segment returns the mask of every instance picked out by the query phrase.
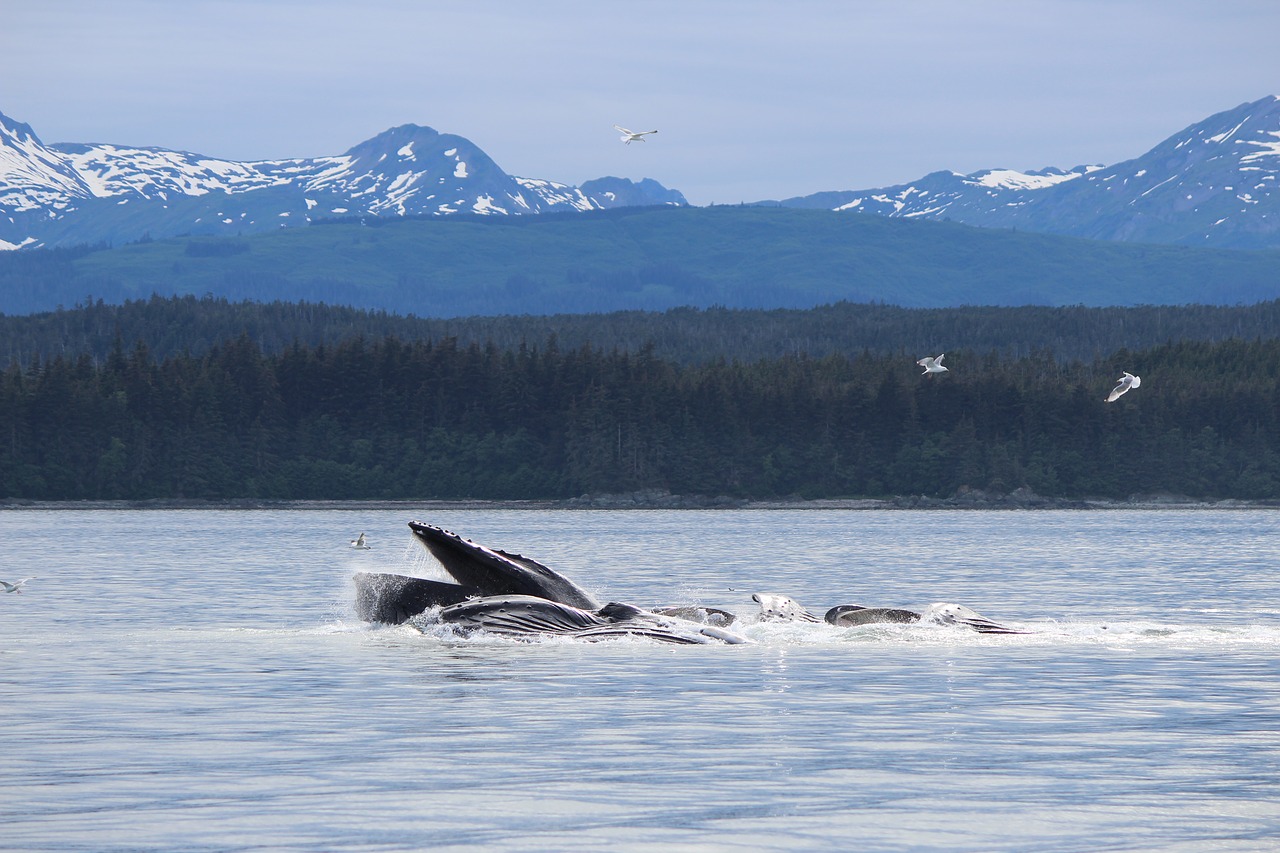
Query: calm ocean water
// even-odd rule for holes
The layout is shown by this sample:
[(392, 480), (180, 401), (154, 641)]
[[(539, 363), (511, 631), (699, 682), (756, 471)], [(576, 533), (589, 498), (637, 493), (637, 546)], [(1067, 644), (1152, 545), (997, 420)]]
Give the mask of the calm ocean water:
[[(430, 511), (350, 510), (0, 511), (4, 580), (37, 574), (21, 595), (0, 595), (0, 850), (170, 851), (649, 850), (1247, 851), (1280, 849), (1280, 513), (1273, 511)], [(739, 612), (752, 645), (675, 647), (643, 640), (523, 642), (439, 637), (408, 627), (367, 627), (352, 617), (350, 575), (361, 570), (435, 574), (404, 525), (414, 517), (549, 564), (603, 598), (647, 605), (699, 602)], [(1030, 634), (993, 637), (945, 627), (753, 624), (753, 591), (788, 593), (819, 614), (838, 602), (913, 607), (953, 600)], [(373, 550), (347, 546), (363, 530)]]

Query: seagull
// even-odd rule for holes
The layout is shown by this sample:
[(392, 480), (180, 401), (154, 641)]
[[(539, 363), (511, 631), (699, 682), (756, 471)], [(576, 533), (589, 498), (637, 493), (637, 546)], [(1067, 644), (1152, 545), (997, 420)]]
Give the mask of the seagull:
[(350, 541), (351, 547), (357, 549), (368, 549), (371, 547), (366, 544), (365, 532), (361, 532), (356, 539)]
[(4, 592), (9, 593), (22, 593), (20, 588), (30, 580), (36, 579), (36, 577), (28, 577), (13, 583), (5, 581), (0, 581), (0, 585), (4, 586)]
[(948, 371), (948, 368), (942, 365), (942, 361), (944, 357), (945, 353), (935, 357), (926, 357), (919, 360), (916, 363), (924, 368), (922, 375), (933, 373), (939, 373)]
[(1140, 377), (1124, 372), (1117, 385), (1110, 393), (1105, 402), (1113, 402), (1129, 390), (1140, 387), (1141, 382)]
[(657, 133), (657, 130), (634, 132), (615, 124), (614, 127), (618, 132), (624, 134), (621, 139), (625, 144), (629, 144), (633, 141), (645, 141), (644, 136)]

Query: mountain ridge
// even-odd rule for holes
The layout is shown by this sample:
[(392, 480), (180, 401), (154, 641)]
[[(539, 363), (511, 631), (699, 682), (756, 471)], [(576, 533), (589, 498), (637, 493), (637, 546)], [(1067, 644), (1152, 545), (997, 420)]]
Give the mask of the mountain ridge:
[(125, 242), (183, 234), (232, 235), (265, 231), (324, 218), (357, 215), (385, 216), (536, 213), (555, 210), (592, 210), (639, 204), (687, 205), (683, 195), (651, 179), (600, 178), (577, 187), (548, 180), (509, 175), (478, 146), (464, 137), (413, 124), (398, 125), (355, 145), (342, 154), (310, 158), (238, 161), (167, 149), (99, 143), (43, 143), (30, 126), (0, 114), (0, 249)]
[(755, 204), (826, 209), (904, 218), (943, 219), (981, 227), (1010, 228), (1106, 240), (1252, 249), (1280, 247), (1280, 96), (1270, 95), (1213, 115), (1170, 136), (1141, 156), (1109, 166), (1093, 164), (1064, 169), (1053, 167), (1025, 172), (1009, 169), (987, 169), (963, 175), (946, 171), (932, 172), (917, 181), (874, 189), (824, 192)]
[[(394, 126), (334, 156), (240, 162), (162, 148), (93, 143), (43, 144), (30, 126), (0, 114), (0, 249), (125, 243), (185, 235), (234, 237), (348, 217), (499, 216), (604, 210), (620, 207), (689, 206), (682, 194), (651, 179), (597, 178), (578, 186), (510, 175), (469, 139), (412, 123)], [(1238, 249), (1280, 249), (1280, 97), (1270, 95), (1215, 114), (1180, 130), (1140, 156), (1110, 166), (1093, 164), (1026, 170), (996, 168), (964, 174), (936, 170), (913, 182), (866, 190), (829, 191), (753, 204), (938, 221), (1111, 241)]]

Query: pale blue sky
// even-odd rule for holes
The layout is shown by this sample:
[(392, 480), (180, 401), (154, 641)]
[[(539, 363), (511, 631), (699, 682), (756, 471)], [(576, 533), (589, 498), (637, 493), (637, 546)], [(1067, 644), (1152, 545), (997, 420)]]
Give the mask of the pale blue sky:
[[(598, 176), (651, 177), (683, 192), (694, 204), (732, 203), (906, 182), (938, 169), (1031, 168), (1125, 161), (1211, 113), (1280, 92), (1280, 4), (1274, 0), (813, 0), (452, 0), (0, 0), (0, 112), (30, 124), (42, 140), (154, 145), (238, 160), (337, 154), (393, 125), (417, 123), (470, 138), (512, 174), (577, 184)], [(619, 143), (613, 124), (661, 132), (643, 145)]]

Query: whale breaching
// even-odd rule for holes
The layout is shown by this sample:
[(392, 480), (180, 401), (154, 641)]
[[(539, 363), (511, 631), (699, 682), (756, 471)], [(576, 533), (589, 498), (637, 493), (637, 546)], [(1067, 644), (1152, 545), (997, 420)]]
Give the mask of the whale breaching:
[[(643, 637), (674, 644), (744, 643), (748, 640), (721, 627), (728, 613), (711, 609), (679, 608), (648, 610), (615, 601), (601, 605), (592, 595), (552, 569), (530, 558), (482, 546), (439, 527), (410, 521), (410, 530), (456, 582), (450, 583), (392, 574), (356, 573), (356, 612), (364, 621), (398, 624), (440, 608), (428, 616), (465, 634), (476, 632), (526, 639), (550, 636), (568, 636), (591, 640), (614, 637)], [(707, 615), (705, 623), (683, 617), (690, 614)]]
[[(395, 624), (410, 622), (421, 629), (442, 623), (464, 635), (478, 633), (530, 640), (556, 635), (591, 640), (614, 637), (643, 637), (674, 644), (746, 643), (751, 641), (725, 628), (735, 622), (735, 615), (722, 609), (690, 605), (646, 609), (619, 602), (600, 603), (593, 595), (553, 569), (520, 554), (489, 548), (439, 527), (414, 521), (408, 523), (415, 538), (437, 561), (452, 580), (440, 581), (395, 574), (361, 572), (354, 575), (356, 615), (368, 622)], [(1004, 634), (1024, 633), (995, 623), (961, 604), (934, 604), (922, 611), (844, 604), (829, 609), (821, 620), (791, 597), (774, 593), (754, 593), (751, 598), (760, 606), (760, 621), (823, 623), (842, 628), (881, 623), (917, 623), (966, 627), (981, 633)]]
[(1140, 387), (1141, 383), (1140, 377), (1124, 371), (1122, 376), (1118, 381), (1118, 383), (1106, 399), (1106, 402), (1113, 402), (1130, 390)]

